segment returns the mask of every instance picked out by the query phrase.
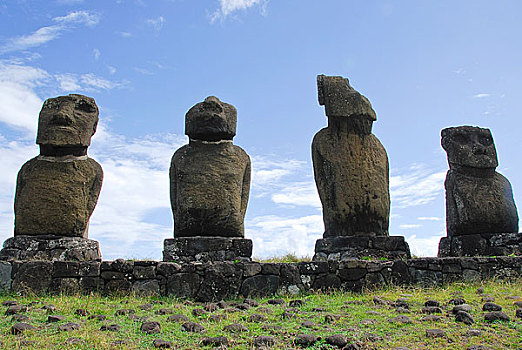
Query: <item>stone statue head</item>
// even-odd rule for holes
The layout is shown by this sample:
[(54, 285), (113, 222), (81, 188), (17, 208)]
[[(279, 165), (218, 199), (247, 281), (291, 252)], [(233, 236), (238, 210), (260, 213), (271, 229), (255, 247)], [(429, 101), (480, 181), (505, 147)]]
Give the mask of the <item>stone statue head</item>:
[(237, 113), (235, 107), (230, 104), (220, 101), (217, 97), (209, 96), (204, 101), (195, 105), (187, 112), (185, 122), (185, 133), (192, 139), (208, 141), (232, 140), (236, 133)]
[(80, 147), (88, 147), (97, 127), (99, 110), (93, 98), (77, 94), (69, 94), (71, 95), (47, 99), (44, 103), (39, 118), (36, 143), (43, 147), (48, 146), (69, 148)]
[(372, 122), (376, 120), (376, 115), (368, 99), (351, 87), (348, 79), (340, 76), (332, 76), (318, 75), (317, 78), (319, 104), (325, 106), (326, 116), (331, 117), (360, 118), (366, 119)]
[(441, 143), (443, 148), (447, 153), (448, 160), (450, 168), (454, 165), (474, 168), (493, 169), (498, 166), (497, 154), (490, 129), (468, 126), (460, 126), (447, 128), (441, 131)]

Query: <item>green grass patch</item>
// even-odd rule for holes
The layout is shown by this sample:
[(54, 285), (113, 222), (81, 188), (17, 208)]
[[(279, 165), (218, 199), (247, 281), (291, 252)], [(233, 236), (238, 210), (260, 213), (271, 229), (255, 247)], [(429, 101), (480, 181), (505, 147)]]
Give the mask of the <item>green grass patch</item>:
[[(522, 300), (522, 284), (520, 280), (512, 281), (485, 281), (474, 283), (453, 283), (440, 288), (394, 287), (357, 294), (337, 291), (329, 293), (321, 292), (297, 296), (278, 296), (285, 301), (285, 305), (275, 305), (267, 303), (270, 298), (257, 298), (258, 306), (243, 310), (236, 309), (244, 300), (227, 301), (227, 306), (200, 316), (193, 316), (193, 309), (203, 308), (207, 305), (169, 297), (106, 297), (97, 295), (83, 296), (79, 295), (71, 296), (1, 295), (0, 302), (12, 300), (29, 308), (24, 314), (30, 319), (26, 321), (37, 329), (20, 335), (11, 335), (11, 328), (16, 321), (4, 314), (8, 307), (1, 305), (0, 327), (1, 349), (153, 349), (153, 341), (158, 338), (172, 342), (175, 349), (216, 348), (201, 345), (201, 339), (208, 337), (226, 336), (229, 341), (228, 349), (253, 349), (253, 338), (260, 335), (273, 336), (277, 344), (272, 349), (295, 349), (294, 340), (299, 333), (312, 334), (321, 338), (309, 349), (336, 349), (326, 343), (326, 337), (335, 334), (342, 334), (362, 349), (391, 349), (402, 346), (412, 349), (466, 349), (473, 345), (482, 345), (494, 349), (520, 349), (522, 342), (522, 319), (515, 317), (515, 301)], [(471, 307), (475, 323), (469, 326), (455, 321), (448, 301), (456, 296), (464, 298)], [(484, 321), (483, 298), (493, 298), (500, 305), (512, 321), (489, 323)], [(375, 295), (391, 303), (401, 297), (407, 298), (411, 312), (403, 314), (413, 320), (408, 325), (388, 321), (399, 315), (395, 307), (388, 305), (376, 305), (374, 300)], [(159, 309), (172, 309), (173, 314), (185, 315), (189, 320), (200, 324), (207, 330), (202, 333), (191, 333), (182, 331), (182, 322), (167, 321), (170, 314), (158, 314)], [(439, 321), (422, 321), (424, 315), (421, 310), (428, 298), (439, 301), (443, 310)], [(143, 317), (150, 321), (158, 321), (161, 325), (161, 334), (144, 334), (140, 329)], [(248, 331), (240, 333), (225, 332), (224, 327), (234, 323), (245, 325)], [(86, 309), (90, 315), (106, 315), (107, 321), (100, 321), (76, 314), (76, 309)], [(80, 329), (69, 332), (60, 331), (58, 327), (68, 322), (80, 323)], [(122, 327), (118, 332), (100, 331), (102, 324), (117, 324)], [(444, 336), (436, 338), (426, 336), (427, 329), (440, 329), (445, 332)], [(55, 323), (47, 323), (48, 315), (64, 315), (66, 320)], [(122, 309), (132, 309), (136, 311), (134, 316), (125, 315), (117, 316), (116, 311)], [(253, 313), (265, 316), (267, 320), (255, 322), (248, 319)], [(290, 307), (290, 300), (301, 299), (303, 305)], [(480, 335), (469, 336), (470, 329), (480, 330)], [(55, 311), (43, 310), (44, 305), (54, 305)], [(80, 339), (78, 344), (68, 343), (72, 337)], [(150, 310), (144, 310), (140, 307), (145, 304), (152, 304)], [(476, 292), (479, 287), (483, 288), (483, 293)]]

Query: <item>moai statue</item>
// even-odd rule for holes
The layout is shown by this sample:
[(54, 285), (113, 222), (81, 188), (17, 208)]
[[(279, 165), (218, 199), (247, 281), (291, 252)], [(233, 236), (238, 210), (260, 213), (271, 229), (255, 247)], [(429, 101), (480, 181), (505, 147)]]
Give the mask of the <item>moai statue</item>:
[(204, 261), (249, 260), (252, 252), (252, 241), (244, 238), (244, 221), (249, 195), (251, 166), (249, 157), (243, 149), (233, 144), (232, 140), (236, 133), (237, 110), (232, 105), (222, 102), (218, 98), (211, 96), (191, 108), (186, 115), (185, 124), (186, 133), (189, 137), (189, 144), (182, 147), (175, 152), (172, 158), (170, 170), (170, 192), (174, 223), (174, 239), (165, 239), (164, 261)]
[(44, 102), (39, 118), (36, 143), (40, 146), (40, 154), (24, 164), (18, 174), (15, 197), (15, 222), (14, 237), (4, 241), (4, 248), (0, 253), (1, 259), (40, 260), (77, 260), (81, 261), (101, 259), (98, 242), (88, 239), (88, 223), (95, 207), (101, 189), (103, 174), (101, 166), (94, 160), (87, 156), (87, 149), (97, 126), (99, 110), (93, 98), (72, 94), (49, 99)]
[(388, 258), (409, 257), (409, 249), (403, 237), (390, 237), (388, 232), (390, 207), (389, 184), (389, 169), (387, 153), (377, 137), (371, 133), (373, 123), (376, 119), (376, 115), (368, 99), (360, 94), (349, 85), (348, 79), (338, 76), (329, 76), (319, 75), (317, 79), (319, 104), (324, 105), (328, 121), (328, 127), (322, 129), (315, 136), (312, 143), (312, 156), (315, 180), (323, 208), (323, 217), (325, 228), (324, 239), (317, 240), (314, 260), (341, 260), (366, 256), (378, 258)]
[(518, 215), (513, 197), (511, 185), (505, 177), (495, 171), (498, 163), (496, 150), (490, 129), (468, 126), (444, 128), (441, 133), (441, 141), (443, 149), (447, 152), (448, 161), (450, 169), (447, 174), (445, 182), (446, 196), (446, 213), (447, 237), (442, 239), (439, 245), (439, 256), (505, 255), (522, 252), (522, 235), (518, 235)]

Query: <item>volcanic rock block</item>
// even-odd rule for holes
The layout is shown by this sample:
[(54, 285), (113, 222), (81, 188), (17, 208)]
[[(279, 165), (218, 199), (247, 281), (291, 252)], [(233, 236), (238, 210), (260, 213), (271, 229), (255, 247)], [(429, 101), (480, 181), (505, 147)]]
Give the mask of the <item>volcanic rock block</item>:
[[(233, 106), (211, 96), (191, 108), (186, 115), (186, 133), (189, 137), (189, 144), (182, 147), (175, 152), (172, 158), (170, 170), (170, 191), (174, 222), (174, 240), (165, 240), (164, 261), (218, 261), (250, 258), (251, 252), (246, 256), (233, 254), (252, 243), (244, 239), (244, 220), (249, 194), (251, 166), (249, 157), (244, 150), (232, 143), (236, 130), (237, 111)], [(186, 240), (182, 238), (194, 238), (194, 240)], [(197, 248), (199, 240), (203, 241)], [(218, 239), (203, 239), (205, 237)]]
[(448, 237), (442, 238), (439, 247), (439, 257), (451, 256), (498, 255), (520, 254), (521, 250), (522, 235), (518, 234), (518, 213), (513, 197), (511, 185), (505, 177), (495, 171), (498, 164), (496, 151), (490, 129), (468, 126), (445, 128), (441, 131), (442, 146), (447, 153), (450, 170), (447, 174), (445, 183), (446, 195), (446, 221)]
[[(316, 245), (316, 256), (324, 260), (325, 256), (333, 257), (332, 253), (337, 254), (339, 260), (342, 256), (354, 258), (359, 256), (359, 248), (373, 250), (367, 254), (379, 257), (391, 257), (397, 254), (387, 252), (389, 243), (380, 242), (381, 248), (373, 247), (369, 237), (388, 237), (390, 205), (389, 184), (389, 165), (386, 151), (378, 139), (371, 133), (372, 125), (376, 119), (376, 115), (369, 101), (350, 86), (348, 79), (342, 77), (319, 75), (317, 79), (319, 103), (324, 106), (328, 120), (328, 127), (322, 129), (314, 137), (312, 144), (312, 156), (315, 180), (323, 208), (323, 218), (325, 226), (324, 241)], [(337, 246), (337, 250), (328, 249), (328, 253), (320, 248), (324, 246), (335, 246), (335, 244), (348, 244), (344, 246)], [(342, 241), (329, 240), (341, 237), (355, 237), (354, 239)], [(358, 242), (359, 239), (365, 242), (362, 248)], [(407, 256), (409, 256), (409, 249), (406, 244)]]
[[(98, 124), (98, 108), (92, 98), (80, 95), (68, 95), (46, 100), (40, 113), (36, 143), (40, 146), (40, 154), (24, 164), (18, 174), (15, 197), (15, 222), (14, 239), (4, 245), (4, 249), (0, 255), (5, 259), (41, 259), (100, 260), (100, 255), (97, 243), (87, 240), (89, 219), (96, 205), (101, 188), (103, 176), (102, 167), (95, 161), (87, 156), (87, 149)], [(78, 238), (77, 240), (61, 240), (65, 237)], [(89, 247), (83, 253), (80, 246)], [(36, 247), (40, 252), (32, 251)], [(30, 251), (24, 252), (27, 247)]]

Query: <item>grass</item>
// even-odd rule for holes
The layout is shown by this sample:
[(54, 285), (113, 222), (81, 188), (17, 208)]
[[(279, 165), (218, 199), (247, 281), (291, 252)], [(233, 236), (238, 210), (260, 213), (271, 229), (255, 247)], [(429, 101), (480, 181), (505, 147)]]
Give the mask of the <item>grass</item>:
[[(515, 309), (513, 302), (522, 296), (522, 281), (497, 281), (493, 280), (474, 283), (454, 283), (441, 288), (433, 289), (394, 287), (358, 294), (343, 292), (319, 293), (296, 296), (280, 296), (286, 301), (286, 305), (272, 305), (267, 303), (269, 298), (257, 298), (259, 306), (243, 311), (228, 312), (223, 308), (199, 317), (192, 316), (192, 310), (205, 305), (169, 297), (105, 297), (96, 295), (86, 296), (43, 296), (27, 295), (23, 296), (5, 295), (0, 296), (0, 301), (15, 300), (19, 303), (27, 305), (33, 302), (26, 314), (36, 330), (19, 335), (10, 334), (11, 326), (15, 323), (10, 316), (0, 316), (1, 349), (152, 349), (154, 339), (159, 338), (173, 342), (175, 349), (213, 348), (201, 346), (200, 342), (204, 337), (226, 336), (230, 342), (228, 349), (251, 349), (253, 338), (259, 335), (273, 336), (277, 341), (273, 349), (284, 349), (297, 348), (293, 343), (295, 336), (302, 333), (313, 334), (322, 338), (308, 349), (335, 349), (324, 341), (327, 335), (345, 334), (351, 342), (357, 342), (361, 349), (391, 349), (403, 345), (411, 349), (466, 349), (472, 345), (483, 345), (493, 349), (520, 349), (522, 342), (522, 319), (514, 317)], [(401, 297), (407, 297), (411, 306), (408, 316), (414, 321), (410, 324), (398, 324), (388, 321), (399, 314), (393, 307), (374, 304), (373, 298), (377, 295), (388, 301), (394, 301)], [(469, 326), (456, 322), (450, 313), (451, 307), (447, 302), (458, 294), (472, 307), (475, 324)], [(510, 322), (485, 323), (482, 308), (484, 295), (492, 296), (510, 318)], [(205, 333), (189, 333), (181, 331), (181, 323), (167, 321), (168, 315), (159, 315), (154, 312), (162, 308), (170, 308), (176, 314), (186, 315), (191, 321), (198, 322), (206, 328)], [(114, 312), (119, 309), (134, 309), (139, 317), (149, 317), (149, 321), (159, 321), (162, 328), (161, 333), (149, 335), (140, 332), (141, 321), (133, 320), (127, 316), (116, 316)], [(428, 298), (440, 301), (444, 312), (440, 321), (421, 322), (421, 309)], [(49, 303), (56, 307), (54, 314), (66, 316), (66, 320), (58, 323), (46, 323), (49, 312), (41, 308)], [(102, 322), (88, 319), (74, 313), (79, 308), (87, 309), (91, 315), (97, 314), (106, 315), (109, 320)], [(283, 319), (282, 315), (289, 307), (288, 302), (294, 299), (301, 299), (305, 304), (294, 308), (293, 317)], [(224, 326), (239, 322), (248, 328), (248, 332), (234, 334), (223, 330)], [(81, 325), (80, 329), (69, 332), (59, 331), (57, 327), (67, 322), (75, 322)], [(426, 337), (426, 330), (435, 328), (445, 330), (445, 336), (438, 338)], [(109, 324), (118, 323), (122, 329), (118, 332), (101, 331), (100, 326), (105, 323)], [(268, 318), (265, 322), (249, 322), (248, 317), (253, 314), (262, 314)], [(471, 329), (481, 330), (481, 336), (469, 336), (465, 334)], [(81, 343), (74, 345), (67, 344), (67, 340), (72, 337), (80, 338)], [(151, 311), (142, 311), (139, 305), (153, 303)], [(325, 320), (326, 314), (336, 315), (330, 323)], [(222, 315), (223, 320), (213, 320), (210, 315)], [(306, 321), (312, 322), (312, 329), (302, 325)], [(125, 340), (127, 344), (115, 345), (117, 340)], [(476, 292), (479, 287), (483, 288), (485, 295)], [(281, 327), (269, 329), (266, 325)], [(8, 306), (1, 306), (2, 313)]]
[(311, 257), (307, 256), (299, 257), (293, 253), (289, 253), (283, 256), (278, 256), (272, 257), (265, 259), (254, 258), (253, 260), (257, 262), (268, 263), (294, 263), (305, 262), (309, 262), (311, 261)]

